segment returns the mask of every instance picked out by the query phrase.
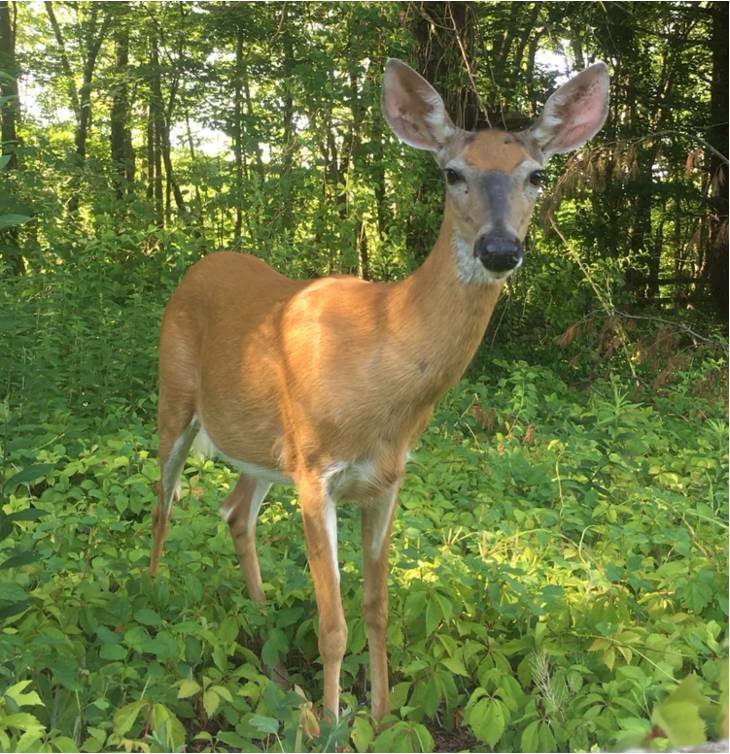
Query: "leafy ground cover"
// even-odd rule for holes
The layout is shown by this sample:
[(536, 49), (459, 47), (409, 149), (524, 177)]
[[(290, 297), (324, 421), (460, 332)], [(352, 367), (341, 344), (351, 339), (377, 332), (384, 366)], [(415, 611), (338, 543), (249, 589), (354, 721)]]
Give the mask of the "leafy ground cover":
[[(724, 361), (698, 355), (657, 389), (649, 389), (626, 368), (605, 363), (588, 388), (569, 384), (569, 371), (556, 354), (551, 365), (494, 347), (443, 401), (409, 465), (391, 545), (389, 648), (392, 676), (392, 725), (377, 733), (367, 714), (366, 638), (361, 612), (358, 512), (345, 506), (340, 510), (342, 591), (350, 635), (342, 676), (345, 712), (336, 727), (316, 715), (321, 689), (315, 600), (307, 568), (295, 489), (276, 487), (261, 514), (258, 535), (267, 602), (260, 606), (248, 600), (226, 527), (214, 511), (235, 478), (231, 471), (208, 460), (190, 459), (159, 578), (147, 576), (155, 463), (155, 342), (161, 307), (173, 283), (98, 266), (83, 259), (71, 272), (53, 271), (3, 284), (0, 357), (7, 389), (3, 410), (1, 703), (0, 744), (4, 751), (289, 751), (322, 750), (428, 751), (437, 750), (554, 751), (611, 750), (640, 743), (658, 748), (722, 735), (727, 721), (728, 556), (728, 421), (723, 393)], [(267, 681), (260, 668), (283, 657), (297, 687), (286, 694)]]

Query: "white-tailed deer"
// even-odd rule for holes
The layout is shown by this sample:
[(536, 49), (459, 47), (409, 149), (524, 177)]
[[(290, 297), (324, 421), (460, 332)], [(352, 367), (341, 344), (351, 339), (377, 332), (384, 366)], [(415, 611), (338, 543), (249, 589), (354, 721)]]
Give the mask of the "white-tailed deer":
[(603, 62), (592, 65), (553, 93), (535, 125), (520, 134), (491, 129), (471, 134), (454, 126), (439, 95), (426, 80), (400, 61), (387, 61), (382, 94), (383, 115), (398, 138), (414, 148), (432, 152), (446, 179), (444, 222), (432, 251), (420, 270), (397, 283), (371, 283), (347, 277), (292, 281), (255, 257), (229, 252), (212, 253), (191, 267), (163, 313), (160, 346), (159, 446), (161, 477), (153, 520), (152, 573), (157, 571), (182, 469), (197, 434), (241, 473), (236, 486), (219, 507), (223, 519), (228, 522), (250, 599), (264, 600), (254, 538), (257, 513), (272, 483), (293, 483), (298, 487), (307, 550), (319, 615), (319, 645), (324, 671), (324, 707), (338, 714), (340, 668), (348, 639), (339, 586), (336, 504), (342, 498), (361, 505), (364, 584), (362, 611), (369, 635), (372, 715), (379, 720), (390, 711), (386, 645), (388, 548), (397, 494), (408, 453), (428, 424), (435, 402), (460, 378), (478, 347), (506, 278), (522, 263), (523, 241), (538, 193), (543, 166), (552, 154), (576, 149), (599, 131), (608, 111), (608, 72)]

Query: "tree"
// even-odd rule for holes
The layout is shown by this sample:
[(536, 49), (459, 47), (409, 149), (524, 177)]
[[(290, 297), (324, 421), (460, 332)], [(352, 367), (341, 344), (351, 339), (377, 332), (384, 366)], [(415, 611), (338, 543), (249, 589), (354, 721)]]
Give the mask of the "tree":
[[(78, 180), (86, 158), (87, 142), (92, 121), (92, 98), (93, 80), (98, 56), (112, 18), (111, 13), (104, 3), (87, 3), (77, 10), (78, 16), (71, 30), (80, 43), (82, 70), (82, 82), (80, 88), (76, 87), (75, 76), (67, 53), (65, 37), (55, 14), (53, 2), (48, 0), (44, 3), (58, 46), (61, 63), (66, 75), (68, 90), (76, 120), (74, 169), (76, 174), (74, 182), (78, 187)], [(79, 209), (80, 199), (77, 188), (70, 198), (68, 205), (69, 212), (74, 213)]]
[(16, 148), (18, 144), (17, 125), (20, 109), (17, 77), (18, 73), (15, 51), (15, 16), (18, 8), (14, 5), (13, 20), (7, 0), (0, 0), (0, 113), (2, 120), (0, 135), (2, 143), (2, 154), (8, 157), (5, 165), (5, 169), (13, 169), (17, 164), (17, 155)]
[(113, 33), (114, 47), (114, 75), (110, 116), (111, 164), (112, 183), (118, 199), (122, 200), (125, 194), (133, 191), (135, 172), (135, 156), (130, 127), (129, 94), (129, 78), (130, 74), (129, 59), (130, 46), (129, 17), (131, 9), (128, 2), (117, 4), (115, 26)]
[[(664, 307), (706, 303), (721, 313), (726, 275), (727, 151), (725, 45), (707, 41), (722, 38), (726, 7), (721, 3), (525, 3), (421, 2), (340, 4), (288, 2), (284, 4), (212, 2), (56, 2), (38, 5), (0, 3), (4, 31), (14, 10), (21, 16), (15, 46), (40, 93), (35, 111), (21, 123), (6, 103), (3, 121), (4, 152), (21, 138), (35, 148), (33, 174), (41, 174), (54, 200), (45, 206), (71, 209), (80, 232), (94, 232), (101, 215), (170, 229), (181, 223), (214, 246), (230, 246), (267, 257), (299, 276), (345, 271), (376, 279), (403, 275), (421, 260), (437, 230), (443, 179), (432, 162), (407, 152), (384, 131), (378, 102), (383, 63), (390, 56), (406, 59), (438, 87), (454, 120), (465, 127), (524, 128), (565, 74), (600, 58), (612, 62), (611, 116), (599, 140), (568, 163), (556, 164), (563, 177), (550, 195), (561, 231), (586, 261), (612, 268), (612, 281), (624, 280), (622, 294), (637, 307)], [(565, 253), (564, 243), (548, 228), (533, 231), (545, 256), (533, 268)], [(199, 147), (203, 128), (228, 138), (215, 155)], [(5, 59), (14, 37), (1, 32)], [(134, 189), (141, 176), (147, 191)]]
[[(18, 69), (15, 52), (16, 42), (16, 22), (17, 4), (13, 6), (13, 16), (12, 20), (8, 2), (0, 0), (0, 116), (2, 120), (0, 128), (0, 171), (15, 172), (19, 166), (17, 149), (20, 144), (17, 129), (20, 112), (20, 103), (18, 89)], [(0, 226), (0, 239), (3, 247), (3, 256), (8, 262), (12, 274), (17, 276), (25, 272), (25, 261), (18, 242), (17, 216), (13, 222), (5, 227)], [(0, 214), (7, 212), (12, 219), (13, 204), (6, 205), (4, 198), (0, 203)]]
[(709, 125), (706, 138), (709, 145), (707, 160), (709, 171), (710, 199), (709, 239), (707, 258), (707, 275), (712, 305), (715, 314), (725, 322), (728, 318), (728, 48), (727, 40), (728, 18), (728, 2), (712, 2), (709, 9), (712, 19), (712, 34), (711, 38), (712, 66), (711, 95)]

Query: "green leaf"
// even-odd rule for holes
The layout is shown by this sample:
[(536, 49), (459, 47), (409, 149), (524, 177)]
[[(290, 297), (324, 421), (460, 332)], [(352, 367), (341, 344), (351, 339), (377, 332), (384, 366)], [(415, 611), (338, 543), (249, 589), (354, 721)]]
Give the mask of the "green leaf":
[(434, 599), (438, 602), (442, 616), (442, 620), (446, 622), (450, 621), (453, 613), (453, 607), (450, 601), (443, 595), (438, 592), (434, 591), (432, 597)]
[(7, 620), (7, 619), (23, 612), (30, 607), (30, 602), (23, 600), (22, 601), (12, 602), (8, 602), (0, 604), (0, 620)]
[(14, 523), (20, 521), (34, 521), (45, 515), (50, 514), (46, 511), (31, 507), (26, 509), (5, 515), (0, 522), (0, 541), (6, 539), (12, 532)]
[(475, 736), (480, 740), (487, 743), (493, 748), (502, 736), (506, 727), (507, 719), (506, 709), (500, 700), (484, 697), (477, 702), (469, 713), (469, 724)]
[(540, 752), (538, 733), (540, 722), (536, 720), (528, 724), (522, 734), (520, 751), (529, 754), (532, 752)]
[(100, 752), (104, 751), (103, 747), (103, 743), (101, 743), (93, 737), (87, 737), (82, 744), (81, 751), (90, 754), (97, 754)]
[(275, 735), (278, 733), (279, 723), (275, 718), (255, 714), (248, 721), (248, 723), (261, 733), (267, 735)]
[(117, 736), (124, 737), (130, 730), (134, 724), (141, 710), (149, 708), (149, 703), (141, 700), (126, 705), (116, 712), (113, 719), (114, 723), (114, 730)]
[(201, 688), (202, 688), (199, 683), (192, 679), (184, 679), (180, 684), (177, 696), (178, 699), (188, 698), (195, 695), (200, 692)]
[(227, 673), (228, 669), (228, 656), (225, 649), (222, 645), (218, 644), (213, 648), (212, 656), (214, 663), (221, 673)]
[(11, 522), (13, 523), (19, 521), (35, 521), (43, 516), (50, 515), (49, 511), (42, 510), (37, 508), (32, 507), (9, 514), (4, 517), (4, 521)]
[(261, 656), (262, 660), (269, 668), (273, 668), (280, 656), (285, 656), (288, 649), (288, 644), (285, 633), (277, 628), (273, 628), (268, 632), (268, 636), (262, 648)]
[(202, 652), (202, 645), (200, 641), (196, 636), (188, 635), (185, 639), (185, 647), (184, 654), (186, 662), (193, 664), (197, 663), (200, 659)]
[(454, 674), (464, 676), (468, 676), (469, 674), (462, 661), (456, 658), (448, 657), (441, 660), (441, 664)]
[(193, 603), (199, 602), (201, 600), (204, 593), (203, 586), (200, 580), (193, 573), (187, 573), (184, 580), (185, 588), (185, 593), (189, 601)]
[(422, 752), (434, 752), (434, 740), (427, 728), (422, 724), (418, 723), (413, 726), (412, 732), (418, 746), (414, 747), (415, 751)]
[(374, 732), (372, 724), (365, 716), (358, 714), (353, 721), (353, 727), (350, 735), (357, 751), (361, 753), (366, 752), (372, 743), (374, 736)]
[(45, 706), (36, 691), (26, 691), (32, 685), (32, 681), (25, 680), (12, 685), (3, 692), (3, 696), (11, 698), (19, 707), (35, 705)]
[(162, 625), (162, 619), (156, 611), (147, 608), (143, 608), (135, 611), (134, 616), (135, 620), (143, 625), (152, 626), (158, 626)]
[(558, 751), (558, 749), (556, 741), (550, 726), (548, 723), (541, 722), (539, 726), (538, 735), (538, 751), (543, 752), (553, 752)]
[(696, 615), (701, 615), (703, 610), (710, 604), (713, 594), (711, 587), (703, 581), (698, 579), (688, 582), (685, 586), (683, 592), (683, 601), (692, 612)]
[(25, 731), (44, 731), (45, 727), (34, 715), (24, 712), (20, 712), (8, 715), (4, 715), (2, 721), (3, 725), (7, 727)]
[(705, 726), (700, 716), (697, 706), (691, 702), (681, 701), (679, 702), (666, 702), (654, 710), (652, 716), (652, 722), (660, 727), (666, 734), (673, 746), (692, 746), (701, 744), (706, 741)]
[(427, 592), (422, 589), (416, 589), (408, 594), (405, 605), (405, 611), (407, 615), (415, 617), (422, 615), (425, 609), (428, 596)]
[(716, 709), (716, 708), (705, 695), (701, 692), (698, 679), (696, 675), (692, 674), (682, 680), (678, 686), (671, 692), (665, 703), (688, 702), (694, 705), (700, 710), (710, 713)]
[[(438, 708), (442, 696), (441, 689), (436, 676), (434, 675), (428, 680), (424, 691), (421, 700), (424, 712), (430, 717), (434, 715)], [(400, 708), (403, 711), (405, 707)]]
[(42, 745), (38, 730), (33, 729), (23, 732), (14, 747), (13, 751), (18, 752), (43, 752), (50, 751), (50, 746), (46, 744)]
[(528, 653), (520, 662), (517, 669), (517, 676), (522, 686), (526, 687), (533, 681), (533, 655)]
[(226, 646), (234, 642), (238, 635), (239, 628), (236, 620), (234, 616), (228, 616), (221, 624), (218, 633), (221, 643)]
[(6, 228), (24, 224), (34, 219), (29, 216), (11, 213), (7, 213), (0, 216), (0, 231)]
[(213, 716), (218, 708), (220, 703), (220, 696), (211, 688), (207, 688), (203, 694), (203, 705), (206, 713), (209, 718)]
[(13, 556), (12, 556), (0, 564), (0, 570), (24, 566), (38, 560), (38, 555), (35, 553), (28, 552)]
[(79, 750), (74, 740), (69, 737), (63, 736), (55, 736), (52, 741), (54, 749), (59, 752), (71, 754), (78, 752)]
[[(232, 731), (219, 731), (216, 735), (216, 740), (224, 744), (234, 750), (244, 751), (248, 747), (250, 746), (250, 742), (237, 733)], [(197, 739), (200, 736), (196, 736)]]
[(153, 706), (151, 722), (153, 730), (159, 738), (163, 740), (168, 751), (179, 751), (184, 747), (186, 737), (185, 728), (177, 717), (163, 704), (157, 703)]
[(122, 642), (122, 637), (119, 632), (114, 631), (104, 625), (100, 625), (95, 628), (95, 632), (99, 640), (103, 644), (107, 643), (110, 644), (118, 644)]
[(103, 659), (113, 661), (124, 661), (128, 655), (128, 650), (119, 645), (111, 644), (102, 644), (100, 651), (100, 657)]
[(210, 687), (210, 691), (211, 690), (218, 694), (221, 698), (225, 699), (227, 702), (232, 703), (233, 699), (231, 692), (225, 687), (220, 685), (215, 685)]
[(43, 477), (47, 476), (49, 472), (55, 468), (56, 464), (50, 463), (42, 463), (38, 464), (34, 464), (23, 469), (6, 480), (6, 489), (13, 489), (20, 484), (33, 482)]
[(389, 700), (391, 709), (399, 709), (405, 705), (407, 699), (411, 689), (411, 683), (407, 682), (400, 682), (394, 686), (390, 692)]
[(439, 601), (432, 597), (428, 601), (426, 607), (426, 636), (430, 636), (433, 635), (441, 622), (443, 618), (443, 613)]
[(374, 743), (374, 751), (378, 753), (387, 753), (394, 754), (400, 752), (433, 752), (434, 744), (433, 739), (427, 729), (420, 723), (413, 724), (403, 721), (399, 721), (379, 734)]

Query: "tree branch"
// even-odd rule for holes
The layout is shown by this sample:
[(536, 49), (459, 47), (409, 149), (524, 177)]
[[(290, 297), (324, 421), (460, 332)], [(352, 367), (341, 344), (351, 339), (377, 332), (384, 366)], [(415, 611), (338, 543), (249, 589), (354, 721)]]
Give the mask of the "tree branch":
[(60, 52), (60, 62), (68, 81), (68, 91), (75, 117), (78, 123), (81, 118), (81, 109), (78, 94), (74, 77), (66, 52), (64, 39), (54, 11), (52, 1), (46, 0), (44, 3)]

